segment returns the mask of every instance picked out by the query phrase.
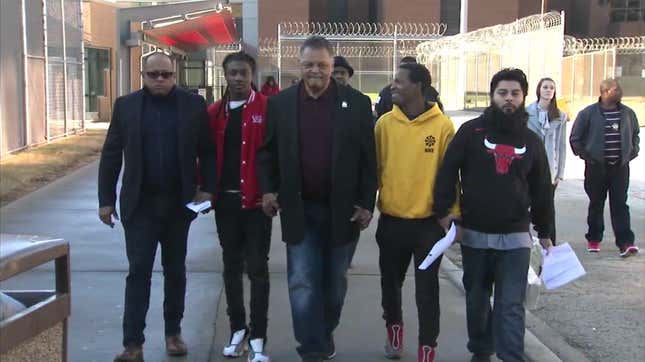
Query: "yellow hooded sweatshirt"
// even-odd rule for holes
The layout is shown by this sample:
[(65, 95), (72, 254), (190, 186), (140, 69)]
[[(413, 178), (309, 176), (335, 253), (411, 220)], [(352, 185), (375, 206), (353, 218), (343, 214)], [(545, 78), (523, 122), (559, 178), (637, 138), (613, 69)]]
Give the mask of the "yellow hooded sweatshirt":
[[(381, 212), (398, 218), (424, 218), (432, 216), (433, 194), (435, 179), (447, 148), (455, 133), (454, 126), (451, 120), (439, 110), (436, 104), (431, 108), (411, 121), (395, 104), (392, 110), (381, 117), (376, 124), (375, 131), (377, 158), (377, 170), (379, 186), (378, 208)], [(459, 215), (458, 202), (450, 212), (455, 215)]]

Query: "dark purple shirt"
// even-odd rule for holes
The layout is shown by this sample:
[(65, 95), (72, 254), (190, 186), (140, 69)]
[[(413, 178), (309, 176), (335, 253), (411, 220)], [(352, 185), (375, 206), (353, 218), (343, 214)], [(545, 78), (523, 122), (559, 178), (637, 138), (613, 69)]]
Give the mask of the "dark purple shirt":
[(303, 84), (299, 84), (298, 116), (300, 148), (300, 155), (302, 175), (302, 199), (313, 201), (328, 201), (331, 187), (331, 162), (333, 130), (332, 116), (335, 108), (336, 96), (336, 85), (332, 80), (329, 86), (319, 98), (315, 99), (308, 95)]

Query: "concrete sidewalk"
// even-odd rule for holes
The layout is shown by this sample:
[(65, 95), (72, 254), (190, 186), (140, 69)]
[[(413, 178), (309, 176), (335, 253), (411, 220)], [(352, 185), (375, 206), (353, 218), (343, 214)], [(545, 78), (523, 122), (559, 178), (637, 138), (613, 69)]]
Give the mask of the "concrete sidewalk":
[[(97, 218), (96, 184), (97, 162), (83, 168), (1, 209), (0, 227), (3, 233), (36, 234), (63, 238), (71, 243), (72, 289), (72, 313), (69, 332), (69, 361), (110, 361), (121, 346), (121, 318), (123, 310), (124, 280), (127, 270), (122, 229), (119, 224), (113, 230), (102, 225)], [(191, 352), (186, 358), (167, 358), (163, 348), (162, 297), (162, 277), (158, 254), (153, 279), (151, 304), (147, 321), (145, 355), (147, 361), (219, 361), (221, 349), (229, 334), (224, 298), (220, 298), (222, 289), (221, 274), (221, 251), (218, 245), (213, 215), (199, 215), (191, 227), (187, 260), (188, 284), (183, 330)], [(341, 323), (336, 333), (338, 361), (381, 361), (385, 335), (384, 323), (381, 317), (377, 248), (374, 239), (375, 226), (375, 222), (362, 234), (353, 269), (349, 271), (349, 289)], [(295, 349), (286, 284), (286, 256), (284, 244), (280, 240), (279, 222), (275, 221), (269, 264), (272, 282), (268, 346), (275, 361), (298, 361)], [(451, 280), (446, 261), (441, 273), (442, 330), (439, 340), (438, 361), (464, 361), (470, 357), (466, 349), (465, 306), (463, 294)], [(404, 292), (405, 346), (404, 362), (416, 360), (417, 330), (413, 278), (408, 277)], [(53, 288), (53, 265), (45, 265), (2, 283), (1, 289), (22, 289)], [(529, 338), (526, 350), (547, 350), (537, 340)], [(542, 361), (553, 360), (548, 353), (531, 359)]]
[[(377, 223), (373, 221), (369, 228), (362, 233), (352, 268), (348, 273), (348, 291), (340, 324), (335, 333), (335, 339), (337, 354), (335, 361), (342, 362), (359, 362), (388, 361), (383, 355), (386, 332), (380, 304), (381, 297), (378, 261), (378, 249), (374, 237)], [(286, 254), (284, 245), (278, 241), (280, 234), (279, 229), (274, 229), (272, 248), (270, 255), (271, 287), (267, 351), (274, 361), (287, 362), (299, 362), (300, 359), (295, 349), (297, 345), (293, 333), (286, 278)], [(471, 355), (466, 348), (467, 336), (465, 314), (465, 301), (463, 291), (456, 285), (461, 283), (460, 269), (444, 257), (440, 274), (441, 332), (438, 340), (437, 361), (468, 361)], [(416, 361), (418, 328), (416, 307), (414, 295), (414, 278), (411, 264), (404, 286), (403, 295), (403, 314), (405, 326), (404, 341), (405, 352), (401, 361)], [(221, 298), (216, 326), (214, 349), (210, 362), (231, 361), (220, 354), (222, 348), (228, 341), (230, 334), (225, 298)], [(529, 359), (535, 361), (561, 361), (527, 330), (526, 349)], [(245, 295), (248, 307), (248, 281)], [(274, 223), (274, 227), (279, 227), (279, 223)]]
[[(97, 189), (96, 184), (98, 163), (93, 163), (35, 192), (0, 209), (0, 228), (3, 233), (44, 235), (64, 238), (71, 246), (71, 277), (72, 309), (69, 327), (69, 362), (110, 361), (121, 348), (121, 321), (123, 310), (124, 286), (127, 269), (123, 231), (119, 223), (113, 230), (101, 224), (97, 216)], [(183, 333), (190, 346), (190, 356), (183, 359), (167, 358), (164, 350), (162, 313), (163, 287), (159, 250), (157, 256), (153, 275), (150, 308), (147, 320), (145, 353), (146, 361), (207, 361), (211, 351), (217, 307), (222, 287), (219, 265), (220, 256), (212, 215), (203, 215), (196, 219), (191, 228), (187, 261), (188, 280)], [(53, 262), (2, 282), (0, 289), (53, 289), (54, 283)]]

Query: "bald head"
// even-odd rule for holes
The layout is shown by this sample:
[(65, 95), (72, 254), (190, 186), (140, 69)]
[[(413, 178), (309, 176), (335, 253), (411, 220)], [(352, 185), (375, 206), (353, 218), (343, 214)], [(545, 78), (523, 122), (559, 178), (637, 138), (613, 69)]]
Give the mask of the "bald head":
[(615, 85), (618, 85), (617, 81), (615, 79), (611, 78), (610, 79), (606, 79), (601, 82), (600, 85), (600, 91), (601, 93), (605, 91)]
[(151, 54), (150, 54), (143, 57), (142, 62), (142, 67), (144, 71), (146, 70), (150, 63), (157, 63), (159, 62), (171, 64), (169, 65), (174, 68), (174, 59), (169, 55), (163, 52), (156, 52)]
[(601, 102), (609, 106), (613, 106), (617, 103), (621, 101), (622, 97), (622, 91), (618, 82), (614, 79), (605, 79), (600, 84), (600, 98)]
[(157, 52), (144, 57), (142, 65), (143, 70), (142, 75), (145, 88), (153, 95), (167, 95), (173, 88), (175, 84), (175, 65), (173, 59), (168, 55), (161, 52)]

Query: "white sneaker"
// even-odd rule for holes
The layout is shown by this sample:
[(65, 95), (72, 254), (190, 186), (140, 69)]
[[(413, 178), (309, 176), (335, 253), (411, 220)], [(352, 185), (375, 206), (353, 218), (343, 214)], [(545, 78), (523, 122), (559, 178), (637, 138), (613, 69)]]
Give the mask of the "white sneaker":
[(235, 332), (233, 334), (228, 345), (223, 348), (222, 352), (223, 356), (228, 357), (239, 357), (245, 354), (247, 350), (247, 345), (246, 341), (248, 337), (247, 329), (243, 329)]
[(264, 339), (260, 338), (256, 338), (258, 339), (253, 339), (249, 341), (250, 349), (248, 357), (248, 362), (270, 362), (270, 358), (264, 353)]

